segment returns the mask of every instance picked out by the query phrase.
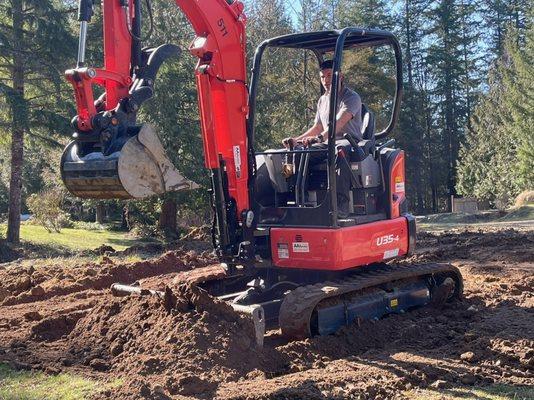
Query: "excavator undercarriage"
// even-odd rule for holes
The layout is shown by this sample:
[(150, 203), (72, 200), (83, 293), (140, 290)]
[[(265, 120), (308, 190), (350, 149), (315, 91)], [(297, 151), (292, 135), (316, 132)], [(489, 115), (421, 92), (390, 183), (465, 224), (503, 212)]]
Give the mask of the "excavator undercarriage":
[[(374, 264), (354, 271), (335, 274), (330, 274), (329, 280), (320, 273), (314, 278), (307, 277), (308, 284), (304, 284), (298, 273), (291, 276), (269, 276), (276, 281), (268, 282), (256, 275), (252, 281), (248, 281), (252, 276), (240, 274), (231, 276), (222, 268), (215, 273), (210, 267), (203, 276), (201, 271), (196, 271), (194, 281), (176, 281), (174, 285), (186, 282), (198, 286), (217, 298), (230, 304), (236, 312), (248, 315), (252, 320), (256, 334), (256, 344), (262, 347), (264, 335), (268, 330), (279, 329), (286, 339), (303, 339), (318, 335), (334, 334), (339, 328), (366, 320), (377, 320), (390, 314), (404, 313), (416, 307), (431, 306), (440, 307), (461, 297), (463, 290), (462, 276), (457, 268), (449, 264), (428, 263), (404, 265)], [(117, 296), (132, 295), (155, 295), (163, 299), (166, 293), (136, 286), (113, 284), (112, 293)]]

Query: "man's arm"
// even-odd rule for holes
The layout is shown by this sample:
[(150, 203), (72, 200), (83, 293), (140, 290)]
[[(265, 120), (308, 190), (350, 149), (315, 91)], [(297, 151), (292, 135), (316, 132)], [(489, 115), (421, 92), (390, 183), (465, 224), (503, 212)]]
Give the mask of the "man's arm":
[(301, 135), (295, 138), (295, 140), (299, 141), (307, 137), (314, 137), (316, 136), (323, 131), (323, 128), (321, 123), (320, 122), (316, 122), (313, 126)]
[[(346, 111), (346, 110), (339, 113), (336, 119), (336, 130), (335, 134), (337, 137), (337, 134), (341, 132), (347, 123), (353, 118), (353, 114), (349, 111)], [(316, 135), (321, 136), (322, 136), (324, 142), (328, 142), (328, 128), (323, 130)]]

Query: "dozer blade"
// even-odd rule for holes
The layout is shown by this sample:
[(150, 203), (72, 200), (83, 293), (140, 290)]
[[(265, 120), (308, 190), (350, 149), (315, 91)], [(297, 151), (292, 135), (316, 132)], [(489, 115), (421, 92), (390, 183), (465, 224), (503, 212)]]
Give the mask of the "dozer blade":
[(184, 178), (174, 166), (167, 156), (159, 138), (152, 126), (144, 123), (136, 136), (129, 138), (119, 150), (105, 157), (99, 150), (83, 155), (78, 142), (71, 142), (64, 151), (61, 162), (61, 175), (68, 190), (76, 196), (83, 198), (106, 199), (116, 198), (123, 199), (140, 199), (173, 191), (196, 189), (198, 185)]
[[(235, 312), (245, 315), (250, 319), (253, 325), (256, 346), (261, 349), (263, 346), (266, 327), (264, 310), (262, 306), (257, 304), (249, 305), (242, 305), (231, 303), (227, 303), (232, 307)], [(110, 288), (113, 295), (118, 297), (134, 295), (141, 296), (155, 296), (166, 302), (166, 293), (167, 292), (143, 288), (139, 286), (126, 285), (118, 283), (113, 283)]]

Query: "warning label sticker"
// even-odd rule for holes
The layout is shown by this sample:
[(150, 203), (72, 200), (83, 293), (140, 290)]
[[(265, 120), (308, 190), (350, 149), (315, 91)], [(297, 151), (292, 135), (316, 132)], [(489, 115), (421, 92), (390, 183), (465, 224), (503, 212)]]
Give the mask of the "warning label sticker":
[(234, 158), (235, 170), (236, 168), (236, 174), (237, 178), (240, 178), (241, 176), (241, 165), (242, 161), (241, 160), (240, 147), (238, 146), (233, 146)]
[(388, 250), (384, 252), (384, 254), (383, 259), (387, 259), (397, 257), (399, 253), (399, 248), (395, 248), (397, 249)]
[(278, 258), (281, 259), (288, 259), (289, 257), (289, 251), (288, 244), (280, 243), (278, 243), (277, 246), (278, 254)]
[(298, 253), (309, 253), (309, 243), (305, 242), (295, 242), (292, 244), (293, 250), (293, 252)]
[(395, 178), (395, 192), (405, 192), (405, 184), (403, 178), (404, 177), (398, 176), (396, 177)]

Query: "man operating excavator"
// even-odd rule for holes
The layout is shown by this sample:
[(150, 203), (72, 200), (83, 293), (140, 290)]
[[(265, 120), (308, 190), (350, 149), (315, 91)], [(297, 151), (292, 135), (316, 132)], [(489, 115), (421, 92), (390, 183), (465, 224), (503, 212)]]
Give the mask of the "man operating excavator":
[[(341, 89), (339, 93), (336, 118), (336, 153), (342, 150), (344, 154), (349, 154), (352, 145), (343, 137), (348, 134), (358, 142), (362, 139), (362, 119), (361, 112), (362, 104), (360, 96), (353, 90), (345, 86), (342, 74), (340, 80)], [(315, 149), (324, 149), (328, 147), (327, 141), (330, 104), (330, 94), (332, 79), (333, 60), (326, 60), (320, 64), (320, 75), (321, 83), (325, 90), (324, 94), (318, 100), (314, 125), (301, 135), (297, 137), (284, 139), (283, 143), (287, 148), (291, 139), (295, 144), (300, 142), (305, 146), (310, 146)], [(338, 215), (341, 219), (349, 215), (349, 194), (351, 180), (350, 172), (345, 163), (338, 163), (337, 185)], [(311, 165), (324, 160), (326, 154), (311, 154), (310, 161)]]
[[(402, 93), (402, 57), (400, 43), (391, 32), (353, 27), (338, 30), (296, 33), (264, 40), (255, 50), (250, 85), (246, 81), (246, 17), (240, 0), (175, 0), (197, 33), (188, 50), (198, 61), (195, 70), (205, 165), (211, 176), (210, 198), (214, 212), (211, 237), (219, 261), (217, 272), (199, 273), (191, 282), (252, 319), (257, 344), (261, 346), (266, 329), (280, 329), (284, 336), (298, 339), (337, 332), (340, 327), (362, 320), (372, 320), (426, 305), (457, 299), (462, 295), (463, 283), (459, 269), (449, 264), (427, 263), (419, 264), (391, 262), (412, 254), (415, 248), (416, 219), (407, 211), (405, 153), (395, 146), (395, 139), (385, 139), (395, 129)], [(62, 178), (72, 194), (85, 198), (139, 199), (192, 187), (173, 165), (152, 126), (137, 120), (139, 108), (153, 96), (158, 69), (163, 63), (179, 56), (182, 50), (171, 43), (152, 47), (141, 41), (141, 0), (102, 0), (104, 68), (85, 65), (87, 26), (92, 16), (93, 0), (81, 0), (79, 9), (80, 33), (77, 65), (65, 73), (75, 92), (77, 115), (72, 119), (73, 139), (63, 153), (61, 163)], [(290, 150), (259, 151), (255, 148), (256, 102), (261, 80), (262, 56), (267, 48), (310, 50), (322, 60), (328, 55), (334, 60), (321, 63), (321, 81), (327, 93), (319, 99), (315, 123), (307, 132), (286, 142)], [(376, 133), (372, 113), (366, 110), (357, 94), (343, 85), (339, 72), (342, 67), (343, 52), (389, 45), (395, 58), (395, 88), (389, 124)], [(134, 277), (126, 276), (112, 288), (115, 295), (154, 295), (173, 304), (172, 290), (165, 292), (129, 285)], [(99, 84), (105, 91), (105, 104), (95, 104), (93, 87)], [(338, 219), (337, 210), (353, 211), (347, 218)], [(319, 154), (316, 166), (309, 166), (311, 157)], [(298, 140), (309, 148), (295, 149)], [(298, 157), (304, 161), (295, 169)], [(315, 152), (309, 146), (319, 146)]]

